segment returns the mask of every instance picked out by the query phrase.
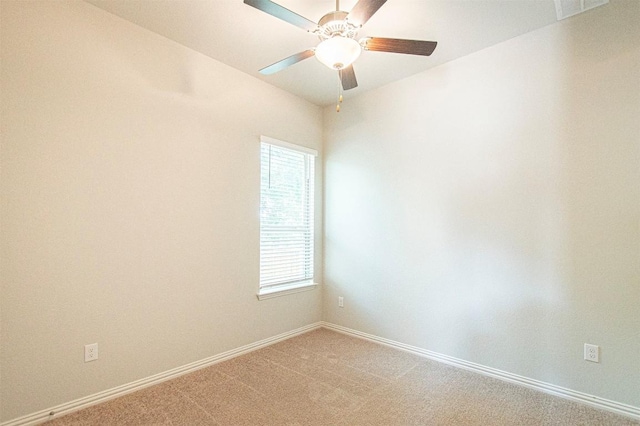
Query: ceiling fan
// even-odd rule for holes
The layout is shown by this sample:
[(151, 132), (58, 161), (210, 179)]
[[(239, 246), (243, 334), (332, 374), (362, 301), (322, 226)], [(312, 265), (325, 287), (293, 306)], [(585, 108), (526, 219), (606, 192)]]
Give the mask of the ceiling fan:
[(321, 41), (317, 46), (295, 54), (259, 70), (261, 74), (268, 75), (282, 70), (305, 59), (315, 56), (318, 60), (328, 67), (338, 71), (342, 87), (346, 91), (358, 86), (352, 63), (360, 56), (362, 50), (429, 56), (435, 49), (438, 42), (428, 41), (373, 37), (366, 37), (356, 40), (357, 34), (362, 27), (378, 10), (388, 0), (359, 0), (350, 12), (340, 11), (339, 0), (336, 0), (336, 10), (326, 14), (316, 23), (269, 0), (243, 0), (246, 4), (317, 35)]

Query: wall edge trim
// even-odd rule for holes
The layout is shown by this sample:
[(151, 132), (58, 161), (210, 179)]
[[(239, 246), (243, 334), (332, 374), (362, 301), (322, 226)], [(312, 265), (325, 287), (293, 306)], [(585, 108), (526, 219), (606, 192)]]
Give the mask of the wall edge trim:
[(384, 345), (430, 359), (477, 373), (520, 385), (549, 394), (611, 412), (640, 420), (640, 408), (615, 401), (599, 397), (515, 374), (505, 371), (460, 359), (436, 352), (409, 345), (328, 322), (322, 321), (320, 325), (324, 328)]
[(28, 426), (40, 424), (46, 421), (63, 416), (82, 409), (120, 397), (125, 395), (195, 371), (248, 353), (271, 345), (290, 338), (322, 327), (322, 322), (317, 322), (221, 353), (213, 356), (178, 367), (119, 386), (68, 402), (64, 403), (1, 423), (0, 426)]

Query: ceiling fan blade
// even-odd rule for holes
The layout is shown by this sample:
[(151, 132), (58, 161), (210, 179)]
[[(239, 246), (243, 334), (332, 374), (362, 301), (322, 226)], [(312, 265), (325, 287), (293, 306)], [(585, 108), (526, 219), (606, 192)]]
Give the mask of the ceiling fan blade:
[(388, 38), (368, 37), (361, 40), (365, 50), (397, 53), (417, 55), (427, 56), (431, 55), (437, 46), (437, 42), (430, 41), (414, 40), (396, 39)]
[(361, 26), (365, 24), (378, 10), (387, 0), (359, 0), (358, 2), (349, 13), (347, 17), (348, 21), (353, 24), (357, 26)]
[(244, 0), (244, 3), (282, 20), (308, 31), (313, 31), (318, 27), (317, 24), (304, 17), (297, 14), (269, 0)]
[(348, 66), (339, 71), (339, 73), (343, 89), (344, 90), (349, 90), (354, 88), (358, 86), (354, 70), (353, 65)]
[(269, 75), (275, 73), (284, 69), (292, 65), (315, 55), (314, 49), (309, 49), (302, 52), (295, 54), (259, 70), (260, 73), (264, 75)]

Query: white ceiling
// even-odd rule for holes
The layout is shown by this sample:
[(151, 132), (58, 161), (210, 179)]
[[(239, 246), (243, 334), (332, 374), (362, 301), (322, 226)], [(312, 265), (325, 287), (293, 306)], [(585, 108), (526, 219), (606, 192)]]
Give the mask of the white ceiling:
[[(85, 0), (92, 4), (201, 53), (301, 97), (317, 105), (328, 105), (335, 102), (339, 83), (337, 72), (329, 69), (312, 57), (271, 76), (260, 75), (258, 70), (279, 60), (317, 45), (319, 41), (316, 36), (247, 5), (241, 0)], [(360, 31), (358, 37), (371, 36), (428, 40), (439, 42), (435, 52), (429, 57), (377, 52), (364, 52), (354, 65), (359, 87), (345, 93), (349, 97), (403, 78), (555, 22), (556, 14), (554, 0), (388, 0)], [(281, 5), (313, 21), (317, 21), (326, 13), (335, 9), (335, 0), (275, 0)], [(357, 0), (341, 0), (341, 10), (350, 11)]]

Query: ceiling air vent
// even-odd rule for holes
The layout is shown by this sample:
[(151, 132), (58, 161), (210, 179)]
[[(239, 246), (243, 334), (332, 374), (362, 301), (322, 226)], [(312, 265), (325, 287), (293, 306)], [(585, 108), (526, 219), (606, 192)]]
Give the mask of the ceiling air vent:
[(583, 12), (596, 7), (609, 3), (609, 0), (555, 0), (557, 16), (557, 20), (561, 20)]

